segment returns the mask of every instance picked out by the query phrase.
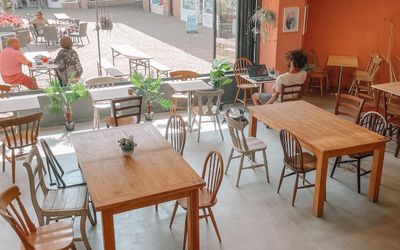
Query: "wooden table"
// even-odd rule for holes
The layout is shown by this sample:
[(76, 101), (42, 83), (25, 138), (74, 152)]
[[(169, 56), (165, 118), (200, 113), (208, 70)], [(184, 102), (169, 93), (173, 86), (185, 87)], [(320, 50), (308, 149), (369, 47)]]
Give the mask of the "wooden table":
[[(116, 248), (114, 232), (114, 223), (113, 216), (120, 213), (172, 200), (188, 197), (189, 204), (188, 209), (189, 249), (199, 249), (199, 189), (205, 186), (205, 182), (190, 166), (170, 145), (155, 127), (150, 124), (136, 124), (136, 125), (72, 134), (71, 139), (74, 147), (90, 194), (96, 210), (102, 212), (102, 218), (104, 249), (107, 250)], [(118, 138), (133, 135), (138, 145), (132, 157), (124, 157), (117, 143)]]
[(315, 182), (313, 213), (316, 216), (322, 216), (326, 192), (326, 182), (328, 166), (328, 158), (369, 151), (373, 151), (373, 158), (372, 171), (370, 175), (370, 180), (368, 197), (370, 201), (375, 202), (378, 200), (386, 143), (389, 139), (337, 116), (307, 102), (302, 100), (297, 101), (249, 107), (250, 113), (250, 124), (249, 135), (255, 137), (257, 129), (257, 120), (261, 121), (274, 129), (278, 131), (283, 128), (289, 129), (296, 135), (302, 146), (306, 148), (317, 156), (317, 166)]
[(251, 83), (255, 85), (259, 85), (259, 93), (262, 93), (263, 91), (263, 85), (267, 83), (271, 83), (275, 82), (276, 78), (272, 77), (271, 78), (273, 79), (262, 81), (257, 81), (253, 79), (252, 80), (248, 74), (243, 74), (245, 75), (241, 75), (242, 78)]
[(212, 90), (213, 88), (207, 83), (202, 80), (192, 80), (188, 81), (168, 81), (167, 83), (173, 88), (175, 92), (188, 92), (188, 126), (189, 130), (191, 128), (192, 100), (192, 92), (198, 90)]
[(379, 84), (372, 85), (372, 87), (375, 91), (376, 95), (375, 102), (377, 112), (379, 109), (379, 105), (381, 94), (381, 92), (384, 92), (392, 94), (398, 96), (400, 96), (400, 82), (393, 82), (389, 83)]
[(358, 68), (358, 58), (355, 56), (342, 56), (330, 55), (328, 59), (327, 66), (333, 66), (340, 67), (338, 82), (338, 94), (340, 93), (341, 85), (343, 70), (344, 67), (353, 68)]
[(33, 63), (32, 67), (28, 69), (31, 77), (37, 77), (43, 75), (48, 75), (49, 79), (49, 81), (52, 81), (52, 78), (57, 79), (56, 75), (56, 71), (59, 67), (54, 63), (43, 63), (39, 65), (35, 62), (35, 57), (39, 56), (43, 56), (49, 58), (51, 58), (50, 52), (46, 51), (38, 51), (34, 52), (25, 52), (24, 54), (27, 59)]
[(41, 108), (38, 99), (39, 98), (35, 95), (30, 95), (28, 96), (22, 96), (0, 99), (0, 113), (11, 112), (25, 111), (26, 110), (37, 109)]
[(129, 59), (129, 65), (130, 75), (132, 75), (134, 69), (135, 73), (141, 65), (144, 69), (146, 75), (148, 69), (150, 73), (150, 59), (152, 59), (152, 57), (138, 50), (127, 44), (112, 44), (114, 45), (110, 45), (112, 52), (113, 64), (115, 67), (115, 59), (119, 56), (121, 56)]
[(97, 101), (103, 101), (120, 98), (127, 97), (128, 97), (128, 89), (133, 86), (115, 86), (113, 87), (108, 87), (92, 89), (89, 90), (90, 96), (91, 94), (92, 101), (96, 102)]

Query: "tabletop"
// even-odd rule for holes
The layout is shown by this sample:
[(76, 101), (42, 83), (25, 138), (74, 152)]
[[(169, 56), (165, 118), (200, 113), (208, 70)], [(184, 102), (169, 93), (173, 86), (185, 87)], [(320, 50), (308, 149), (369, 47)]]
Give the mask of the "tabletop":
[(67, 15), (68, 14), (63, 13), (55, 13), (53, 14), (56, 19), (61, 20), (66, 20), (71, 18)]
[(51, 58), (51, 56), (49, 52), (47, 51), (37, 51), (35, 52), (25, 52), (24, 54), (27, 59), (32, 62), (36, 61), (33, 59), (37, 56), (41, 56), (49, 58)]
[(345, 67), (358, 68), (358, 60), (357, 56), (343, 56), (329, 55), (327, 66), (334, 66)]
[(122, 55), (131, 59), (151, 59), (152, 57), (146, 54), (139, 50), (138, 50), (127, 44), (114, 44), (109, 46), (111, 47), (111, 48)]
[(192, 80), (188, 81), (167, 81), (168, 84), (177, 92), (185, 92), (199, 90), (212, 90), (213, 88), (209, 84), (202, 80)]
[(257, 81), (253, 79), (252, 80), (248, 74), (244, 74), (240, 76), (242, 77), (242, 78), (253, 84), (259, 84), (273, 82), (277, 79), (276, 78), (271, 76), (271, 79), (262, 81)]
[[(129, 126), (71, 134), (70, 138), (74, 147), (93, 202), (97, 211), (118, 207), (130, 203), (140, 204), (148, 202), (152, 197), (167, 196), (175, 192), (196, 190), (205, 185), (204, 181), (178, 153), (172, 148), (168, 142), (154, 126), (148, 123), (143, 123)], [(117, 142), (121, 137), (125, 137), (133, 135), (138, 145), (131, 157), (124, 157)]]
[(381, 141), (387, 141), (387, 138), (333, 114), (327, 111), (300, 99), (300, 101), (287, 102), (270, 105), (262, 105), (249, 107), (250, 113), (253, 113), (258, 120), (260, 119), (271, 127), (278, 131), (283, 128), (291, 130), (305, 147), (314, 152), (330, 152), (332, 156), (343, 149), (354, 148), (370, 144), (374, 144)]
[(116, 86), (114, 87), (108, 87), (92, 89), (89, 90), (90, 96), (91, 94), (92, 101), (102, 101), (126, 97), (128, 96), (128, 88), (133, 87), (131, 86)]
[(398, 96), (400, 96), (400, 82), (393, 82), (389, 83), (379, 84), (372, 85), (372, 88), (377, 89), (381, 91), (385, 92)]
[(0, 113), (11, 112), (15, 112), (34, 109), (39, 109), (40, 107), (39, 101), (37, 96), (20, 96), (16, 97), (12, 97), (8, 98), (0, 99)]

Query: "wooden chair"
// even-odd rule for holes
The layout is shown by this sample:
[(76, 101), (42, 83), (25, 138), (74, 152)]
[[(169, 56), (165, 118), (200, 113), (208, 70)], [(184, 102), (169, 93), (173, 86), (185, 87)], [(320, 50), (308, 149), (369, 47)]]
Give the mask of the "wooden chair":
[[(387, 128), (387, 123), (384, 117), (380, 114), (372, 111), (365, 114), (364, 115), (361, 120), (360, 125), (361, 126), (366, 128), (381, 135), (385, 136)], [(364, 169), (362, 174), (361, 171), (361, 160), (365, 158), (372, 157), (373, 155), (373, 151), (368, 151), (370, 152), (366, 152), (349, 155), (350, 160), (341, 161), (339, 157), (336, 160), (330, 176), (332, 178), (334, 174), (336, 167), (340, 166), (341, 163), (345, 163), (358, 162), (356, 167), (357, 171), (357, 183), (358, 193), (360, 193), (360, 177), (367, 174), (371, 172), (371, 170), (365, 171)]]
[(301, 100), (303, 95), (304, 84), (300, 84), (288, 85), (282, 84), (282, 88), (281, 92), (282, 92), (279, 97), (280, 102), (285, 102), (292, 101)]
[(352, 118), (356, 124), (358, 124), (360, 120), (360, 116), (364, 106), (365, 100), (356, 96), (354, 96), (346, 94), (339, 94), (336, 99), (335, 110), (335, 115), (341, 115)]
[(5, 138), (3, 138), (2, 153), (2, 167), (3, 173), (5, 170), (5, 164), (6, 160), (11, 163), (12, 171), (12, 182), (15, 183), (15, 172), (16, 160), (22, 158), (27, 155), (28, 151), (25, 150), (28, 149), (32, 146), (37, 144), (38, 140), (39, 124), (43, 114), (41, 113), (37, 113), (21, 117), (4, 120), (0, 120), (0, 126), (3, 130), (5, 134)]
[[(196, 122), (198, 126), (198, 135), (197, 142), (199, 142), (200, 137), (201, 125), (203, 116), (210, 117), (214, 123), (214, 127), (216, 131), (216, 123), (219, 129), (222, 140), (224, 140), (223, 134), (220, 126), (220, 122), (218, 117), (220, 113), (219, 107), (221, 102), (221, 97), (225, 90), (221, 90), (211, 91), (193, 91), (194, 98), (198, 100), (197, 107), (192, 107), (193, 116), (191, 130), (192, 133), (194, 123)], [(199, 116), (199, 120), (197, 122), (196, 117)]]
[(69, 249), (76, 250), (73, 237), (73, 223), (66, 221), (60, 221), (49, 225), (45, 225), (38, 227), (35, 226), (31, 220), (20, 198), (21, 193), (17, 185), (13, 185), (0, 192), (0, 215), (9, 223), (20, 239), (22, 244), (21, 249), (37, 249), (60, 250)]
[[(358, 85), (356, 87), (356, 95), (360, 98), (364, 99), (365, 101), (362, 111), (362, 113), (366, 113), (372, 111), (376, 111), (376, 99), (374, 90), (370, 86)], [(378, 111), (380, 114), (384, 115), (384, 108), (380, 107)]]
[(353, 75), (353, 79), (350, 86), (349, 91), (350, 94), (354, 94), (360, 82), (366, 82), (369, 87), (374, 84), (374, 79), (378, 71), (383, 60), (377, 53), (372, 53), (374, 54), (371, 54), (369, 62), (367, 66), (367, 69), (364, 71), (357, 70)]
[[(217, 204), (217, 194), (221, 185), (223, 177), (223, 167), (224, 169), (223, 159), (220, 153), (216, 151), (211, 151), (207, 156), (203, 166), (202, 177), (206, 181), (206, 186), (199, 191), (199, 209), (203, 210), (203, 215), (199, 216), (199, 219), (206, 219), (210, 217), (218, 238), (221, 243), (221, 238), (214, 215), (211, 208)], [(169, 227), (171, 228), (173, 222), (175, 217), (178, 206), (180, 206), (185, 210), (187, 210), (187, 198), (176, 201), (172, 215)], [(187, 221), (188, 217), (186, 212), (183, 246), (184, 250), (186, 245), (187, 231)], [(208, 212), (207, 214), (206, 209)]]
[[(309, 58), (308, 56), (309, 64), (310, 64), (314, 65), (314, 69), (310, 72), (308, 74), (309, 81), (308, 88), (311, 87), (319, 87), (320, 89), (320, 95), (323, 96), (324, 94), (324, 79), (326, 82), (326, 90), (328, 93), (329, 89), (329, 72), (321, 68), (317, 55), (314, 49), (311, 49), (309, 53)], [(318, 84), (319, 82), (319, 85), (313, 85), (313, 84), (316, 79)]]
[[(179, 70), (177, 71), (173, 71), (169, 72), (169, 74), (173, 81), (180, 81), (178, 80), (184, 81), (189, 80), (193, 80), (197, 79), (200, 75), (199, 73), (193, 71), (185, 70)], [(186, 105), (182, 106), (179, 106), (178, 103), (179, 100), (187, 100), (188, 98), (188, 93), (186, 92), (175, 92), (172, 96), (172, 109), (175, 113), (177, 109), (178, 110), (185, 110), (187, 109)]]
[[(88, 217), (92, 225), (96, 225), (94, 219), (89, 211), (88, 202), (88, 195), (86, 186), (80, 186), (58, 189), (51, 189), (47, 188), (44, 178), (44, 165), (38, 149), (36, 146), (32, 146), (32, 148), (23, 164), (27, 171), (28, 175), (30, 189), (31, 199), (38, 221), (41, 226), (53, 220), (57, 221), (64, 218), (76, 217), (80, 217), (80, 228), (82, 239), (75, 239), (78, 240), (83, 240), (86, 248), (91, 250), (91, 248), (86, 235), (86, 217)], [(39, 201), (38, 197), (44, 197), (42, 202)], [(39, 195), (39, 186), (42, 194)]]
[(82, 37), (86, 37), (88, 43), (90, 44), (90, 41), (87, 35), (87, 27), (88, 23), (86, 22), (80, 22), (79, 25), (79, 29), (75, 32), (70, 33), (69, 35), (73, 40), (77, 42), (80, 41), (80, 42), (83, 46), (83, 42)]
[[(234, 105), (238, 101), (244, 104), (244, 110), (246, 107), (247, 101), (251, 101), (253, 93), (253, 90), (258, 88), (257, 85), (251, 83), (243, 78), (242, 75), (247, 74), (248, 74), (247, 66), (254, 64), (251, 61), (246, 58), (240, 58), (234, 63), (234, 67), (233, 71), (235, 79), (237, 86), (237, 92), (234, 101)], [(241, 91), (243, 91), (243, 95), (244, 95), (243, 99), (240, 99), (239, 96)]]
[(388, 127), (389, 135), (393, 141), (397, 143), (396, 149), (394, 154), (396, 158), (397, 157), (399, 156), (400, 146), (400, 98), (399, 96), (391, 95), (387, 92), (384, 97), (385, 99), (385, 104), (384, 109), (385, 117), (388, 123)]
[(115, 127), (133, 124), (140, 123), (141, 114), (142, 100), (142, 96), (129, 96), (131, 97), (120, 98), (112, 100), (112, 108), (113, 116), (107, 117), (105, 120), (108, 129), (110, 127)]
[[(9, 93), (11, 90), (11, 85), (7, 84), (0, 84), (0, 99), (9, 98)], [(13, 117), (14, 116), (13, 112), (6, 112), (4, 113), (0, 113), (0, 120), (8, 119)]]
[[(116, 84), (115, 83), (120, 81), (119, 79), (115, 77), (105, 76), (102, 76), (98, 77), (94, 77), (89, 79), (85, 81), (85, 85), (87, 89), (105, 88), (112, 87)], [(93, 101), (92, 104), (94, 109), (93, 118), (93, 128), (101, 129), (100, 128), (100, 120), (101, 118), (100, 111), (106, 109), (111, 109), (111, 102), (110, 100), (106, 100), (104, 101)]]
[[(242, 169), (253, 169), (261, 167), (265, 167), (266, 173), (267, 182), (269, 183), (268, 163), (267, 161), (266, 154), (267, 145), (262, 141), (257, 138), (253, 137), (245, 137), (244, 133), (245, 123), (234, 120), (225, 113), (225, 119), (227, 123), (229, 130), (232, 142), (232, 148), (229, 157), (228, 162), (225, 173), (226, 175), (228, 170), (232, 159), (240, 158), (240, 162), (238, 175), (236, 185), (238, 188), (241, 175)], [(254, 159), (256, 152), (262, 152), (263, 159), (263, 163), (257, 164)], [(244, 167), (244, 161), (245, 157), (251, 164), (250, 166)], [(240, 154), (234, 157), (233, 155), (235, 151)]]
[[(297, 191), (299, 189), (314, 187), (314, 184), (311, 184), (306, 178), (306, 174), (316, 169), (317, 158), (313, 155), (307, 152), (303, 152), (301, 146), (299, 142), (293, 133), (283, 128), (280, 132), (280, 139), (284, 154), (284, 158), (283, 162), (284, 164), (281, 175), (277, 192), (278, 194), (279, 192), (284, 178), (289, 176), (296, 175), (295, 183), (294, 188), (292, 200), (292, 205), (293, 207), (295, 202)], [(300, 187), (298, 184), (299, 176), (304, 181)], [(292, 171), (291, 173), (285, 175), (286, 168)]]

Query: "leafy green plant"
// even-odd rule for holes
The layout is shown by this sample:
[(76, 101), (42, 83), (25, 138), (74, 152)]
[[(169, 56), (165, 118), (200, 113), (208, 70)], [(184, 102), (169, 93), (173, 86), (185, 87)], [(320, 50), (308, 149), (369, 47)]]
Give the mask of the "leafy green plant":
[(232, 79), (228, 78), (226, 75), (227, 72), (231, 71), (231, 65), (224, 59), (214, 59), (213, 63), (212, 64), (212, 68), (210, 74), (210, 82), (214, 89), (222, 89), (223, 87), (224, 86), (229, 84), (232, 83)]
[(265, 39), (268, 37), (268, 33), (271, 33), (273, 29), (277, 27), (278, 19), (277, 13), (274, 11), (269, 9), (265, 9), (261, 8), (262, 9), (257, 10), (251, 18), (251, 22), (250, 23), (254, 25), (252, 29), (252, 31), (255, 35), (262, 34), (263, 39)]
[(157, 103), (161, 105), (165, 109), (169, 109), (171, 106), (171, 101), (162, 97), (163, 93), (160, 92), (160, 89), (162, 82), (160, 78), (155, 78), (151, 76), (146, 77), (139, 73), (136, 73), (132, 75), (130, 80), (138, 94), (142, 95), (146, 102), (147, 106), (147, 113), (152, 113), (153, 109), (152, 103)]
[(134, 141), (134, 137), (131, 135), (132, 136), (120, 138), (118, 141), (119, 145), (122, 149), (128, 150), (135, 149), (133, 148), (137, 147), (137, 143)]

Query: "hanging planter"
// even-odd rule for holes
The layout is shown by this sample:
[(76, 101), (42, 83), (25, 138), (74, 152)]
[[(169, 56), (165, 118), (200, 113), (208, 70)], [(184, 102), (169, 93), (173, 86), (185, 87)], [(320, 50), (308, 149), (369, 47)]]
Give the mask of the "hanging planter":
[(255, 36), (259, 34), (261, 34), (264, 39), (266, 39), (273, 29), (277, 27), (278, 19), (276, 12), (272, 10), (268, 9), (258, 9), (251, 18), (251, 22), (254, 26), (252, 30)]
[(103, 30), (110, 30), (110, 32), (113, 28), (113, 23), (111, 19), (109, 13), (108, 8), (105, 4), (101, 9), (99, 22), (100, 24), (100, 28)]

